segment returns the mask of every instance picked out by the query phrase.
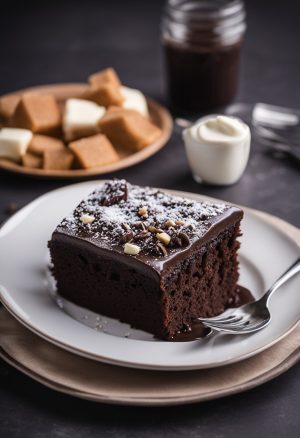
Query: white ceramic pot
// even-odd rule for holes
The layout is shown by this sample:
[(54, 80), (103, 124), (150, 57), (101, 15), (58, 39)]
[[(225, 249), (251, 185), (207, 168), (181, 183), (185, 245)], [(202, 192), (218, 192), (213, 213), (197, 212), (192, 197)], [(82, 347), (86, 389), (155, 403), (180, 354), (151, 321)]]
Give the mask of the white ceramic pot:
[[(250, 128), (243, 122), (237, 118), (212, 115), (203, 117), (190, 127), (183, 130), (183, 136), (188, 160), (194, 179), (198, 182), (204, 182), (219, 185), (230, 185), (236, 183), (242, 175), (246, 167), (249, 157), (251, 138)], [(213, 122), (219, 118), (224, 124), (219, 132), (217, 127), (215, 131)]]

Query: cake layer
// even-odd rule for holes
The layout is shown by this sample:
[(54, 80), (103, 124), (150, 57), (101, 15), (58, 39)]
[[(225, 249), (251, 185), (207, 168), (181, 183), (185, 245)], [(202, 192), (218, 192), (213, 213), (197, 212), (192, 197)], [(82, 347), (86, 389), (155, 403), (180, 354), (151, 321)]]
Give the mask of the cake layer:
[[(239, 234), (239, 225), (243, 212), (239, 209), (225, 204), (203, 203), (166, 194), (154, 189), (132, 186), (122, 180), (108, 182), (100, 186), (85, 200), (81, 202), (71, 215), (64, 219), (54, 232), (49, 245), (59, 294), (77, 304), (108, 316), (117, 318), (139, 328), (150, 332), (163, 339), (171, 339), (177, 332), (188, 328), (196, 316), (211, 316), (223, 311), (234, 298), (238, 276), (237, 250), (239, 245), (236, 239)], [(126, 253), (126, 244), (138, 248), (138, 252)]]
[(239, 231), (238, 224), (221, 233), (218, 238), (202, 246), (196, 245), (187, 258), (179, 260), (168, 270), (160, 274), (156, 271), (132, 258), (100, 248), (74, 238), (55, 234), (50, 245), (54, 269), (54, 274), (57, 280), (59, 294), (76, 304), (107, 316), (113, 317), (154, 334), (159, 338), (170, 339), (180, 331), (189, 329), (194, 318), (201, 316), (212, 316), (222, 312), (235, 297), (238, 273), (236, 253), (238, 246), (235, 242), (235, 237)]

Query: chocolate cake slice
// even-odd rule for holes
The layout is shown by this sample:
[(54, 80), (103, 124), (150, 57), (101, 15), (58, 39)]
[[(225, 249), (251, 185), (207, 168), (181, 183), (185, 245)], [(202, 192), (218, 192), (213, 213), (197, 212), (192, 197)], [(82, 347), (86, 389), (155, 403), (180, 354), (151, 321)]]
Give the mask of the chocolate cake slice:
[(113, 180), (102, 184), (76, 207), (73, 213), (62, 221), (55, 230), (49, 244), (58, 293), (75, 304), (128, 323), (135, 327), (149, 332), (160, 338), (170, 340), (180, 331), (188, 330), (195, 318), (201, 316), (209, 317), (220, 313), (237, 299), (238, 262), (237, 258), (238, 240), (243, 211), (230, 205), (196, 201), (167, 194), (155, 189), (130, 185), (124, 180)]

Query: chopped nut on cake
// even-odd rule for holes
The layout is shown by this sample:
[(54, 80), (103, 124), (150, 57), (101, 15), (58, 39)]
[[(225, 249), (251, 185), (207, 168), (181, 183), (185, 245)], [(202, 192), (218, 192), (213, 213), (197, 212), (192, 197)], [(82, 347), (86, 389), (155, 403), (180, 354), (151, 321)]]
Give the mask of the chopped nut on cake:
[(94, 222), (95, 218), (94, 216), (86, 214), (84, 214), (80, 216), (80, 221), (84, 224), (89, 224)]
[(141, 216), (145, 218), (149, 217), (148, 216), (148, 208), (145, 206), (141, 207), (138, 210), (139, 217), (140, 216)]
[(171, 239), (171, 238), (167, 233), (163, 232), (161, 233), (157, 233), (156, 235), (157, 239), (161, 241), (163, 244), (167, 246), (170, 243)]
[(129, 243), (126, 243), (124, 246), (124, 253), (127, 254), (131, 255), (135, 255), (139, 254), (140, 250), (140, 247), (137, 245)]
[(165, 226), (168, 228), (176, 226), (176, 224), (173, 220), (169, 219), (165, 222)]

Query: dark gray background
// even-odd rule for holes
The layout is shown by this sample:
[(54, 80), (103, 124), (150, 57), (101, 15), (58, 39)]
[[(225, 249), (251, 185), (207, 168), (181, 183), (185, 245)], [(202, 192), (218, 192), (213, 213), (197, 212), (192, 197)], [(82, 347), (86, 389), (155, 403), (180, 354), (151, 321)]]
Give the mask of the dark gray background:
[[(101, 68), (112, 65), (117, 69), (124, 83), (141, 89), (147, 94), (164, 102), (163, 67), (159, 37), (159, 22), (162, 6), (162, 1), (123, 0), (97, 1), (86, 0), (69, 2), (1, 2), (0, 11), (0, 94), (33, 85), (85, 80), (88, 74)], [(299, 436), (300, 367), (296, 366), (275, 380), (249, 392), (221, 400), (184, 407), (152, 409), (104, 406), (78, 400), (55, 393), (32, 381), (2, 362), (0, 366), (0, 437), (69, 437), (94, 436), (123, 437), (178, 437), (183, 436), (200, 437), (266, 437)], [(241, 181), (232, 187), (220, 188), (196, 185), (189, 173), (179, 132), (175, 131), (165, 150), (145, 162), (115, 175), (137, 183), (204, 193), (275, 214), (297, 226), (300, 226), (299, 183), (299, 169), (288, 160), (275, 159), (260, 145), (253, 143), (249, 165)], [(240, 89), (236, 102), (264, 102), (300, 108), (299, 6), (297, 1), (249, 0), (247, 4), (248, 16), (248, 31), (243, 51)], [(65, 185), (65, 181), (46, 181), (17, 177), (0, 172), (0, 221), (7, 217), (5, 211), (8, 204), (14, 201), (20, 207), (46, 191)]]

